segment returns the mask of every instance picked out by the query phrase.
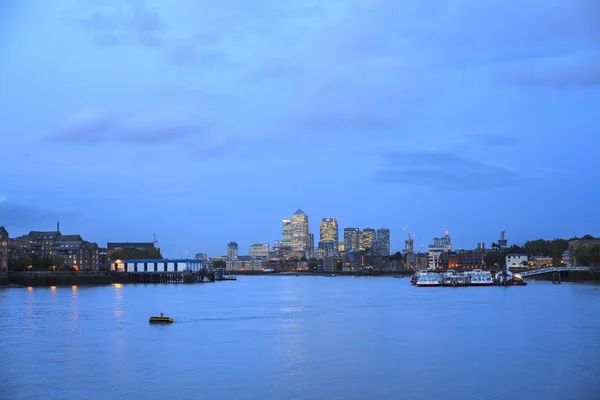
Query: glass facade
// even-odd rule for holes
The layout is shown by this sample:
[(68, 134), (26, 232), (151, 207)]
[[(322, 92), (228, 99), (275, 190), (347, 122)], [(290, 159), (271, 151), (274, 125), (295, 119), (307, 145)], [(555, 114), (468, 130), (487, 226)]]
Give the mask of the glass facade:
[(238, 257), (238, 246), (237, 242), (229, 242), (227, 246), (227, 258), (230, 260), (236, 260)]
[(373, 249), (373, 245), (375, 241), (376, 236), (376, 232), (375, 229), (371, 228), (365, 228), (363, 231), (362, 243), (365, 250)]
[(360, 230), (357, 228), (344, 228), (344, 249), (346, 253), (357, 251), (359, 251), (361, 246), (360, 239)]
[(282, 247), (291, 247), (292, 245), (292, 231), (291, 220), (283, 220), (282, 223), (282, 244), (281, 242)]
[(382, 228), (377, 230), (376, 234), (377, 250), (377, 254), (386, 256), (390, 254), (390, 230), (386, 228)]
[(305, 253), (309, 251), (309, 243), (310, 239), (309, 234), (309, 223), (307, 214), (300, 209), (299, 209), (291, 216), (291, 244), (292, 250)]

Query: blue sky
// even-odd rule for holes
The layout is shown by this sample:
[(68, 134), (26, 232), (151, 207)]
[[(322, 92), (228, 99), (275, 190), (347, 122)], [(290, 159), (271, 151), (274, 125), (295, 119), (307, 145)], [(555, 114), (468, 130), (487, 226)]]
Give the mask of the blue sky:
[(238, 240), (242, 254), (255, 242), (272, 242), (280, 237), (281, 221), (300, 207), (309, 215), (312, 230), (317, 238), (319, 218), (337, 216), (341, 226), (390, 227), (393, 250), (402, 249), (406, 225), (420, 247), (449, 229), (456, 247), (473, 248), (479, 240), (491, 244), (506, 225), (509, 242), (600, 233), (598, 150), (600, 146), (600, 3), (593, 0), (511, 2), (495, 0), (355, 0), (219, 0), (78, 0), (30, 1), (4, 0), (0, 5), (0, 126), (4, 179), (0, 187), (0, 220), (14, 237), (30, 230), (51, 230), (60, 219), (62, 233), (77, 233), (96, 242), (151, 240), (154, 232), (166, 256), (176, 257), (202, 251), (212, 255), (225, 254), (227, 241)]

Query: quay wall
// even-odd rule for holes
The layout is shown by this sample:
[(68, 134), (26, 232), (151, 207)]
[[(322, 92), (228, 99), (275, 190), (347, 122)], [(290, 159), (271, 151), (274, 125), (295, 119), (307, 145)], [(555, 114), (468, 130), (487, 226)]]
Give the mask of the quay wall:
[(7, 286), (9, 284), (8, 275), (6, 274), (0, 274), (0, 287), (3, 286)]
[[(560, 271), (560, 278), (562, 282), (600, 282), (600, 270), (592, 270), (588, 271)], [(529, 280), (544, 280), (553, 281), (553, 273), (551, 272), (542, 274), (529, 276), (522, 279)]]
[(61, 286), (84, 285), (107, 285), (111, 283), (111, 277), (109, 272), (76, 272), (13, 272), (9, 273), (8, 278), (9, 283), (24, 286)]

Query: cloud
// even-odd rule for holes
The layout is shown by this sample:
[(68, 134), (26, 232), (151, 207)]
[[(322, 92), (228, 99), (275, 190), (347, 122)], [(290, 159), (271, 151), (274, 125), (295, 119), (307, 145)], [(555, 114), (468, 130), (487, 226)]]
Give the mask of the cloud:
[(13, 228), (22, 229), (44, 229), (45, 226), (54, 226), (57, 220), (65, 219), (71, 221), (82, 216), (79, 212), (69, 208), (64, 208), (49, 210), (36, 205), (15, 202), (7, 199), (6, 201), (0, 202), (0, 220), (7, 229)]
[(149, 144), (167, 142), (195, 135), (204, 135), (208, 129), (206, 123), (197, 115), (181, 113), (160, 113), (149, 115), (123, 117), (89, 109), (85, 109), (67, 118), (58, 131), (49, 136), (53, 140), (59, 142), (87, 143), (91, 144), (106, 141), (117, 141)]
[(288, 118), (293, 125), (312, 130), (323, 130), (332, 133), (339, 132), (346, 133), (350, 130), (357, 130), (378, 131), (395, 127), (404, 122), (407, 116), (420, 102), (422, 94), (418, 93), (407, 85), (401, 88), (402, 82), (380, 82), (366, 78), (355, 80), (347, 78), (333, 80), (323, 85), (303, 96), (296, 102)]
[(502, 66), (494, 75), (495, 80), (502, 83), (520, 86), (532, 86), (547, 87), (559, 90), (582, 88), (594, 88), (600, 86), (600, 52), (589, 54), (569, 54), (565, 56), (540, 59), (527, 60)]
[(295, 64), (293, 64), (282, 59), (275, 59), (261, 65), (252, 72), (250, 73), (249, 78), (255, 80), (260, 80), (258, 81), (280, 78), (284, 78), (288, 79), (297, 76), (302, 76), (305, 72), (302, 68)]
[(189, 66), (191, 65), (195, 67), (217, 69), (235, 65), (231, 60), (229, 56), (226, 52), (217, 49), (205, 48), (200, 47), (196, 44), (183, 44), (169, 51), (169, 58), (172, 63), (178, 66)]
[(456, 67), (530, 58), (541, 55), (558, 54), (583, 46), (589, 46), (598, 39), (599, 16), (589, 18), (595, 0), (575, 0), (567, 2), (554, 2), (550, 8), (545, 0), (534, 0), (521, 4), (500, 0), (490, 0), (483, 2), (475, 0), (436, 0), (425, 2), (417, 0), (398, 1), (394, 0), (382, 0), (374, 3), (359, 3), (353, 6), (348, 18), (328, 35), (327, 46), (337, 53), (358, 57), (364, 56), (394, 58), (440, 67)]
[(89, 143), (103, 141), (108, 139), (117, 122), (114, 117), (102, 111), (89, 108), (85, 108), (77, 113), (68, 117), (62, 124), (58, 131), (53, 135), (53, 139), (57, 141), (85, 142)]
[(530, 178), (513, 169), (446, 152), (431, 152), (418, 150), (398, 151), (384, 154), (384, 161), (385, 167), (375, 173), (374, 178), (378, 181), (397, 184), (427, 187), (437, 190), (454, 191), (483, 188), (506, 187), (518, 186), (529, 182)]
[(150, 10), (145, 7), (145, 2), (135, 1), (128, 0), (121, 3), (119, 7), (112, 8), (108, 11), (95, 10), (89, 15), (77, 20), (78, 25), (84, 30), (89, 33), (97, 44), (109, 46), (121, 45), (136, 42), (149, 47), (160, 47), (163, 43), (161, 35), (168, 30), (168, 25), (158, 13)]

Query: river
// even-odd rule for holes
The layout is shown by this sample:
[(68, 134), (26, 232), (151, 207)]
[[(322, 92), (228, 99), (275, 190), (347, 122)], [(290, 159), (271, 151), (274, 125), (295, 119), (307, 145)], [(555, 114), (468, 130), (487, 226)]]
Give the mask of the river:
[[(531, 281), (527, 287), (419, 288), (409, 285), (409, 279), (305, 276), (242, 276), (237, 281), (186, 285), (116, 285), (97, 287), (22, 288), (0, 289), (0, 400), (9, 399), (313, 399), (536, 399), (585, 400), (600, 399), (600, 285)], [(176, 319), (173, 325), (150, 325), (147, 318), (163, 313)]]

